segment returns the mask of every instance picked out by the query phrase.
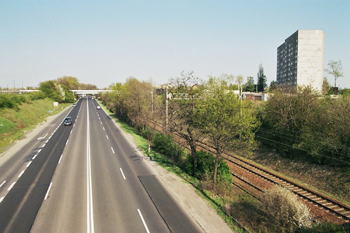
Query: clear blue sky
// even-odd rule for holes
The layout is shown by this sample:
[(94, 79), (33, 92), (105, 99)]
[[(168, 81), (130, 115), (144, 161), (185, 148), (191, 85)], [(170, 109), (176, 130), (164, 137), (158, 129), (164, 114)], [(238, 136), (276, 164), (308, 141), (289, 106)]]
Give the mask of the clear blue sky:
[[(196, 76), (206, 80), (209, 75), (218, 76), (224, 74), (243, 75), (244, 79), (248, 76), (253, 76), (256, 80), (259, 64), (262, 64), (269, 83), (276, 78), (277, 47), (283, 43), (286, 38), (299, 29), (322, 29), (325, 33), (325, 69), (329, 60), (341, 60), (343, 68), (344, 77), (338, 79), (337, 86), (350, 88), (350, 48), (349, 44), (350, 34), (350, 0), (239, 0), (216, 0), (210, 1), (200, 0), (138, 0), (113, 1), (99, 0), (62, 0), (58, 1), (46, 0), (0, 0), (0, 87), (38, 86), (40, 82), (67, 76), (77, 77), (80, 82), (94, 84), (101, 88), (108, 87), (111, 83), (125, 82), (127, 77), (132, 76), (140, 80), (149, 81), (156, 85), (166, 83), (170, 77), (178, 77), (182, 71), (193, 71)], [(333, 78), (325, 74), (332, 85), (334, 82)]]

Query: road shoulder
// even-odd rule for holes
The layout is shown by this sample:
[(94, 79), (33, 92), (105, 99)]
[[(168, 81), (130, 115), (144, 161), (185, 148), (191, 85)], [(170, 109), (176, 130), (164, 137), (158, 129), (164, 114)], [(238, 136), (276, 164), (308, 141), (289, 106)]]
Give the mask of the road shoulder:
[[(199, 196), (194, 187), (187, 183), (182, 179), (176, 175), (168, 171), (159, 165), (154, 161), (150, 160), (148, 156), (144, 154), (139, 150), (138, 151), (143, 157), (148, 166), (160, 180), (177, 201), (181, 204), (183, 209), (194, 219), (205, 232), (210, 233), (214, 233), (218, 232), (223, 233), (231, 233), (233, 232), (224, 221), (217, 213), (215, 209), (212, 208), (206, 200)], [(122, 127), (114, 120), (115, 125), (123, 132), (125, 136), (134, 147), (136, 147), (132, 136), (124, 131)]]

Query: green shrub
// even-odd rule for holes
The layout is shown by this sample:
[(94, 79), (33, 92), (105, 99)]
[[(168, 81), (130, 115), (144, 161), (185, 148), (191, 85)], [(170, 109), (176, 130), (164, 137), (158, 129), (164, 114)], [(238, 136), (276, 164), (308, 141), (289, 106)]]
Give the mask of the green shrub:
[(44, 94), (41, 92), (37, 92), (39, 93), (23, 94), (1, 94), (0, 97), (0, 108), (18, 108), (18, 104), (19, 105), (23, 103), (31, 103), (32, 100), (41, 99), (45, 98)]
[(168, 157), (171, 157), (174, 162), (179, 162), (181, 159), (181, 164), (182, 162), (182, 157), (186, 154), (185, 150), (175, 143), (173, 141), (172, 137), (168, 135), (166, 135), (159, 133), (155, 133), (152, 141), (154, 145), (154, 149), (160, 153)]
[(156, 133), (153, 139), (153, 143), (156, 151), (157, 150), (160, 153), (166, 155), (168, 155), (169, 151), (169, 147), (171, 147), (172, 142), (172, 138), (169, 136), (158, 133)]
[[(214, 171), (215, 165), (215, 156), (212, 154), (208, 152), (202, 151), (198, 151), (197, 154), (197, 162), (198, 160), (196, 176), (199, 180), (204, 180), (209, 181), (213, 180)], [(230, 170), (230, 169), (226, 163), (223, 159), (220, 159), (218, 165), (217, 180), (219, 183), (223, 183), (226, 185), (230, 186), (232, 183), (232, 176)], [(189, 155), (185, 170), (186, 170), (187, 173), (191, 174), (193, 169), (193, 157)]]
[(343, 227), (333, 223), (322, 223), (324, 224), (315, 225), (310, 228), (304, 227), (296, 229), (295, 233), (346, 233), (346, 231)]
[(154, 136), (154, 131), (149, 127), (142, 127), (139, 131), (139, 132), (142, 136), (148, 140), (151, 140), (149, 141), (153, 140)]
[(32, 100), (45, 99), (45, 94), (41, 91), (36, 91), (38, 92), (33, 92), (29, 94), (29, 95), (31, 99)]

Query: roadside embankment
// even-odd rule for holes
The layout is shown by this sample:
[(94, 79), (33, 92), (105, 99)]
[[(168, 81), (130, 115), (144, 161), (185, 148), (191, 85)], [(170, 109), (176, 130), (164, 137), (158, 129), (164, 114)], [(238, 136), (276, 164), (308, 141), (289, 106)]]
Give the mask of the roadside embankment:
[(54, 109), (54, 105), (52, 100), (48, 99), (38, 99), (40, 100), (35, 100), (28, 103), (23, 103), (19, 105), (15, 108), (6, 108), (0, 109), (0, 156), (11, 144), (25, 136), (28, 132), (34, 129), (36, 125), (46, 120), (47, 117), (51, 115), (61, 111), (66, 107), (72, 104), (59, 104), (59, 106)]

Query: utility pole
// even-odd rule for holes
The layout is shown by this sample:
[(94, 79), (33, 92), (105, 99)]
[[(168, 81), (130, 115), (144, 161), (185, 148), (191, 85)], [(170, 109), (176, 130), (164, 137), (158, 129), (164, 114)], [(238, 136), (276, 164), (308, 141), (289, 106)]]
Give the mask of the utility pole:
[(166, 134), (168, 134), (168, 86), (166, 86)]
[[(240, 92), (240, 122), (242, 125), (242, 85), (240, 82), (240, 88), (239, 86)], [(240, 140), (242, 135), (242, 131), (241, 129), (240, 136)]]

